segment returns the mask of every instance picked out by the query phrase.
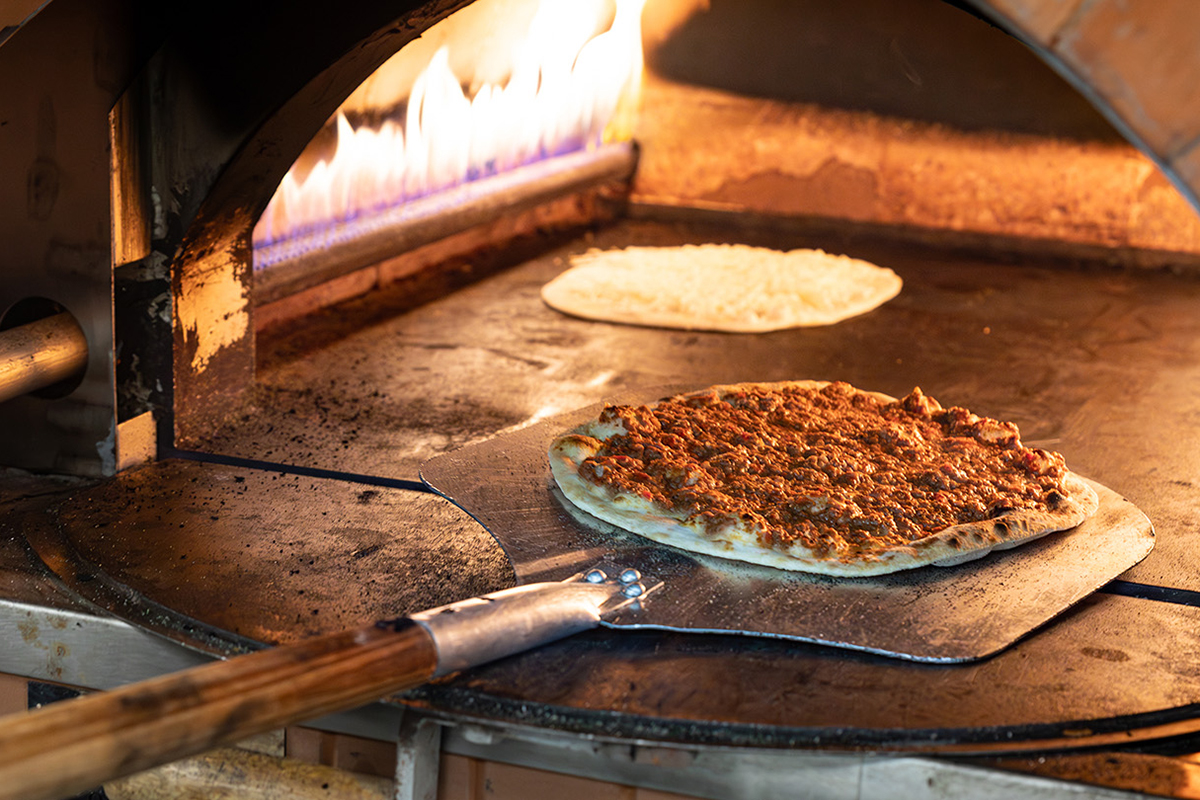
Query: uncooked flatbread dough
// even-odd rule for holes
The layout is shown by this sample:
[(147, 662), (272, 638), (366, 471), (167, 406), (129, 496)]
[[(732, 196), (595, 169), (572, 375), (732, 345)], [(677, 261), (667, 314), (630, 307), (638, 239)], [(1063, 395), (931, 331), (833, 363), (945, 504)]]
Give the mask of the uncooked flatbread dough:
[(551, 307), (568, 314), (594, 320), (659, 327), (730, 332), (764, 332), (794, 327), (828, 325), (870, 311), (898, 294), (903, 281), (892, 271), (861, 260), (810, 249), (799, 249), (786, 252), (744, 245), (707, 244), (672, 247), (633, 247), (603, 251), (595, 249), (571, 258), (572, 267), (542, 287), (542, 299)]

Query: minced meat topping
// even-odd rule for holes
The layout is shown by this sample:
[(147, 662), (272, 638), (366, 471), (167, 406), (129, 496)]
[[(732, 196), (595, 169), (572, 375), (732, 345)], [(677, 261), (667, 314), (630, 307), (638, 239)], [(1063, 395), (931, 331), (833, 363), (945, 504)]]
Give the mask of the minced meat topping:
[(767, 548), (801, 544), (819, 554), (861, 552), (912, 542), (953, 525), (992, 518), (1014, 509), (1054, 508), (1063, 498), (1064, 461), (1059, 454), (1022, 446), (1016, 425), (977, 416), (962, 408), (945, 409), (917, 389), (901, 400), (886, 402), (839, 382), (822, 387), (753, 388), (722, 395), (715, 391), (668, 399), (652, 407), (606, 406), (600, 417), (601, 425), (619, 423), (627, 431), (601, 441), (599, 452), (583, 461), (578, 472), (586, 480), (620, 493), (639, 495), (676, 517), (715, 530), (739, 521), (751, 525)]

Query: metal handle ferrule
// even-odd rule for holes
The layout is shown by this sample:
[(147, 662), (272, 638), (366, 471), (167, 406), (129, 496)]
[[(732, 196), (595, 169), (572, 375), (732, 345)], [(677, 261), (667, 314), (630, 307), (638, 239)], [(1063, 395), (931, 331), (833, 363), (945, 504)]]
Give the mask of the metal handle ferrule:
[(639, 602), (645, 591), (630, 592), (630, 583), (604, 577), (596, 581), (594, 571), (564, 581), (530, 584), (459, 602), (411, 615), (411, 619), (425, 628), (436, 644), (438, 655), (436, 677), (507, 656), (598, 626), (603, 617)]

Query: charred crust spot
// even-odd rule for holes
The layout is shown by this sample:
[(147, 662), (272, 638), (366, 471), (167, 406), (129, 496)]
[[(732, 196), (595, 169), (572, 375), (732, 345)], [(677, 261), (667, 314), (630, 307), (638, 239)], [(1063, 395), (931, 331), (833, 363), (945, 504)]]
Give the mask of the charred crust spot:
[(1001, 520), (994, 523), (993, 530), (996, 535), (1003, 537), (1009, 533), (1009, 524), (1005, 521)]
[(1066, 497), (1058, 491), (1052, 490), (1047, 493), (1045, 500), (1047, 507), (1052, 510), (1055, 510), (1061, 507), (1066, 501)]
[(574, 446), (594, 450), (598, 450), (601, 446), (601, 442), (594, 437), (583, 434), (575, 433), (563, 435), (560, 439), (561, 444)]

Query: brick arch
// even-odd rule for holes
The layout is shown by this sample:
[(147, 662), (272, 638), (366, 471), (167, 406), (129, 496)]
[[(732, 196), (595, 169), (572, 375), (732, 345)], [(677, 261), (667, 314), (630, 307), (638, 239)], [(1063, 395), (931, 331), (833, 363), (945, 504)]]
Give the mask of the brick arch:
[(1192, 0), (1156, 0), (1152, 2), (1129, 2), (1125, 0), (968, 0), (975, 8), (1031, 47), (1039, 56), (1078, 88), (1130, 141), (1155, 161), (1192, 205), (1200, 211), (1200, 4)]

